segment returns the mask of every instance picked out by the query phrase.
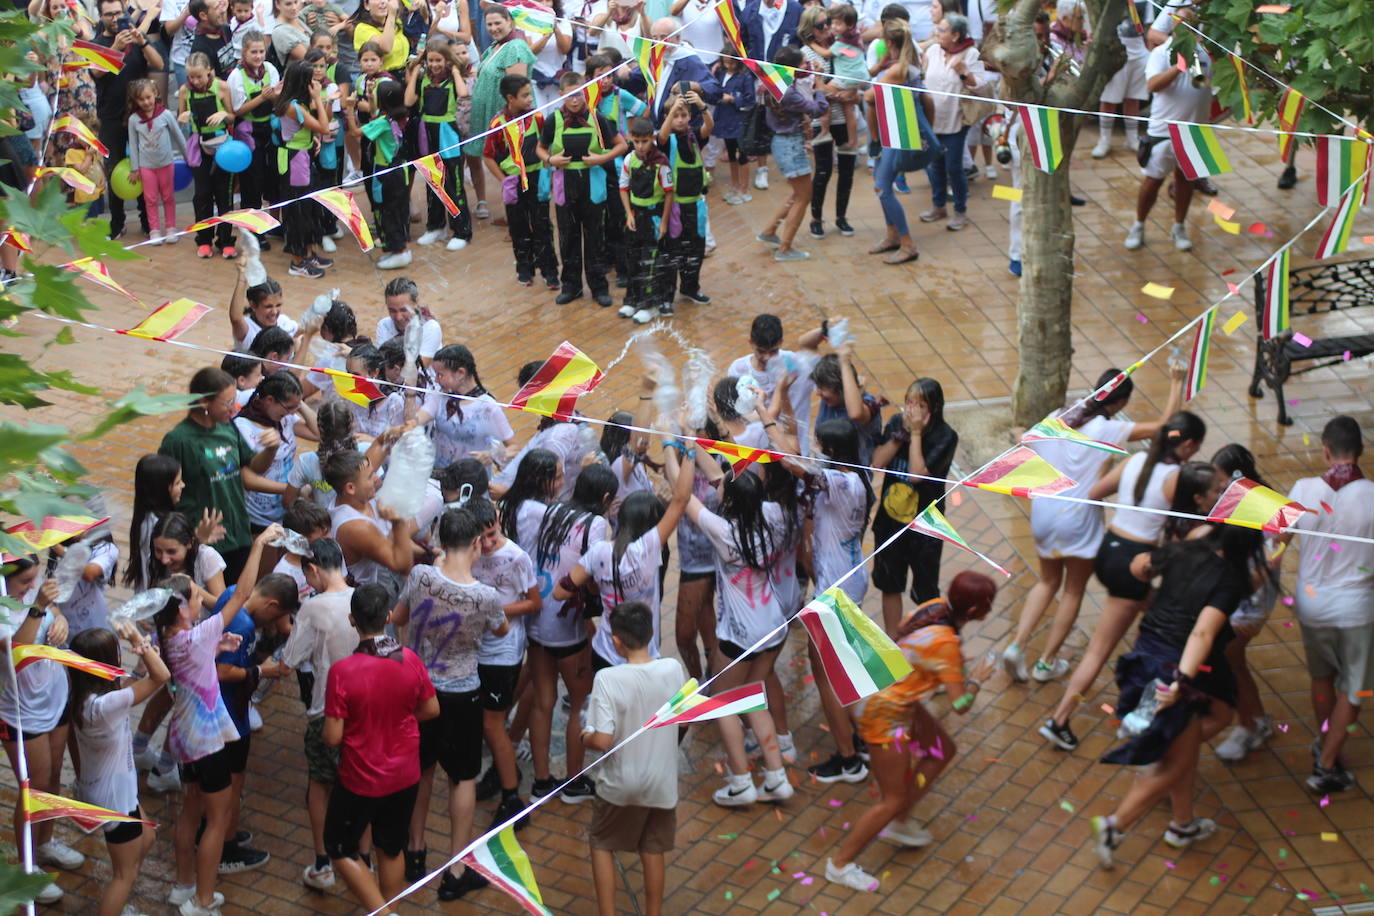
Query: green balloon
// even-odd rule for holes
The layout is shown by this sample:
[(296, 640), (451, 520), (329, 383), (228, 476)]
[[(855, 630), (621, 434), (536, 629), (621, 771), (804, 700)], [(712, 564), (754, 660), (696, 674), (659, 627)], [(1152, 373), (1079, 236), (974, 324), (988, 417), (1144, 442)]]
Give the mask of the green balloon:
[(129, 158), (124, 158), (113, 169), (110, 176), (110, 187), (117, 196), (124, 200), (133, 200), (139, 197), (143, 191), (141, 177), (133, 173)]

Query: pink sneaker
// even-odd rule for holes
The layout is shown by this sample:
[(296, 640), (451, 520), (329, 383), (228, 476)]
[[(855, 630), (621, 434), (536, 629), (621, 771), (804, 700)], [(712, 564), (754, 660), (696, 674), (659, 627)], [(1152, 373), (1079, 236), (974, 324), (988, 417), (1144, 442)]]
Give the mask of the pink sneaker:
[(196, 252), (198, 258), (208, 259), (212, 257), (212, 248), (209, 244), (198, 245)]

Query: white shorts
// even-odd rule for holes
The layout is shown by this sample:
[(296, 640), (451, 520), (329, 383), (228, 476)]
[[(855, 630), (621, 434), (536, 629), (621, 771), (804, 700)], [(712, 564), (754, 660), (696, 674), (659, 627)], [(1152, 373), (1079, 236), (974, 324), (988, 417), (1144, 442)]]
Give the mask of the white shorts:
[(1177, 164), (1177, 159), (1171, 140), (1167, 137), (1155, 142), (1150, 152), (1150, 156), (1143, 170), (1143, 174), (1148, 178), (1162, 180), (1168, 177), (1175, 171)]
[(1104, 88), (1101, 97), (1101, 102), (1109, 104), (1119, 104), (1126, 98), (1145, 100), (1149, 98), (1148, 84), (1145, 74), (1146, 55), (1136, 58), (1128, 55), (1125, 65), (1113, 75)]

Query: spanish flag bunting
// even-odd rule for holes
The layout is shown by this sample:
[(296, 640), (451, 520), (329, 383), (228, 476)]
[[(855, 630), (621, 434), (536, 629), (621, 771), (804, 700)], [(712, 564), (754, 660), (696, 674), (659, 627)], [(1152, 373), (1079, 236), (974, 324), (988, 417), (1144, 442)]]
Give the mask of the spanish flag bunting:
[(634, 42), (635, 57), (647, 86), (647, 100), (651, 106), (657, 94), (658, 83), (662, 68), (665, 54), (663, 45), (644, 37), (635, 37)]
[(104, 263), (88, 257), (60, 265), (62, 269), (79, 274), (85, 278), (109, 290), (120, 294), (135, 302), (142, 302), (109, 275), (108, 269)]
[(1263, 272), (1263, 280), (1265, 301), (1262, 316), (1262, 339), (1268, 340), (1281, 334), (1288, 330), (1290, 325), (1290, 292), (1289, 288), (1290, 248), (1286, 246), (1272, 257)]
[(68, 113), (53, 121), (51, 126), (54, 131), (70, 133), (89, 146), (103, 157), (109, 158), (109, 149), (102, 143), (85, 123), (72, 115)]
[(1199, 322), (1190, 358), (1184, 389), (1184, 401), (1190, 401), (1206, 383), (1212, 333), (1217, 309), (1215, 305), (1207, 311)]
[(850, 705), (906, 677), (913, 669), (902, 652), (880, 627), (866, 616), (841, 588), (831, 587), (808, 603), (799, 615), (819, 655), (826, 676), (842, 705)]
[(527, 121), (524, 117), (512, 121), (504, 120), (504, 116), (499, 115), (493, 120), (492, 127), (500, 126), (504, 132), (504, 136), (512, 161), (518, 169), (521, 177), (522, 189), (528, 190), (529, 185), (527, 168), (524, 153), (524, 140), (527, 127)]
[(43, 167), (35, 168), (34, 173), (36, 178), (51, 176), (57, 177), (66, 184), (76, 190), (88, 194), (94, 194), (98, 186), (77, 169), (65, 166), (51, 167)]
[(692, 678), (645, 724), (649, 729), (711, 720), (767, 709), (766, 691), (762, 682), (745, 685), (710, 696), (700, 694), (697, 680)]
[[(1237, 54), (1228, 54), (1228, 58), (1234, 69), (1237, 77), (1237, 85), (1241, 97), (1246, 124), (1250, 125), (1254, 124), (1252, 108), (1243, 61)], [(1134, 7), (1133, 3), (1128, 5)]]
[(383, 392), (369, 379), (332, 368), (314, 367), (312, 371), (324, 373), (330, 376), (340, 397), (360, 406), (368, 406), (374, 401), (384, 397)]
[(119, 331), (120, 334), (148, 339), (163, 341), (175, 339), (199, 321), (212, 307), (197, 303), (186, 298), (179, 298), (163, 304), (147, 316), (136, 327)]
[(1050, 416), (1035, 424), (1022, 435), (1020, 442), (1025, 443), (1040, 441), (1067, 441), (1119, 455), (1125, 455), (1126, 451), (1112, 444), (1091, 438), (1069, 426), (1058, 416)]
[(452, 199), (443, 186), (446, 167), (437, 153), (416, 159), (412, 163), (427, 183), (430, 189), (441, 202), (451, 216), (456, 216), (459, 212), (459, 206)]
[(368, 251), (375, 247), (371, 231), (354, 197), (352, 192), (339, 188), (317, 191), (309, 196), (323, 205), (342, 221), (355, 237), (364, 251)]
[(591, 391), (603, 380), (604, 374), (594, 362), (571, 343), (563, 341), (551, 356), (513, 398), (511, 406), (565, 421), (571, 420), (577, 400), (581, 395)]
[(83, 60), (82, 64), (74, 69), (83, 69), (87, 67), (104, 70), (112, 74), (118, 74), (123, 67), (124, 53), (96, 43), (82, 40), (75, 40), (71, 43), (70, 52)]
[(551, 911), (545, 906), (528, 856), (520, 846), (515, 836), (513, 824), (499, 831), (487, 834), (462, 861), (510, 896), (526, 911), (537, 916), (552, 916)]
[(1130, 20), (1139, 34), (1143, 36), (1147, 33), (1134, 0), (1127, 0), (1126, 4)]
[(1075, 485), (1075, 481), (1064, 475), (1027, 446), (1019, 446), (993, 461), (971, 477), (960, 482), (966, 486), (1024, 498), (1034, 498), (1061, 492)]
[(219, 223), (227, 223), (260, 235), (280, 226), (279, 220), (264, 211), (256, 209), (243, 209), (225, 213), (193, 224), (187, 228), (187, 232), (203, 230)]
[(1355, 217), (1363, 191), (1364, 179), (1361, 179), (1342, 196), (1332, 221), (1325, 231), (1314, 256), (1316, 260), (1322, 260), (1347, 251)]
[(722, 28), (731, 45), (739, 56), (744, 57), (748, 56), (743, 38), (741, 25), (734, 7), (734, 0), (721, 0), (715, 4), (715, 11), (721, 23)]
[[(24, 542), (34, 551), (41, 551), (58, 544), (109, 521), (109, 517), (97, 519), (93, 517), (76, 515), (66, 516), (50, 516), (45, 517), (40, 527), (29, 521), (24, 521), (5, 529), (6, 533)], [(13, 558), (6, 555), (6, 561)]]
[(27, 234), (14, 229), (6, 229), (0, 235), (0, 245), (8, 245), (26, 253), (32, 253), (32, 238)]
[(601, 100), (601, 88), (599, 80), (591, 80), (582, 87), (582, 95), (587, 108), (587, 117), (594, 130), (599, 143), (604, 147), (605, 143), (597, 110)]
[(19, 671), (38, 661), (45, 660), (53, 661), (110, 681), (127, 673), (124, 669), (96, 661), (72, 651), (49, 645), (15, 643), (12, 649), (15, 671)]
[(1007, 577), (1011, 576), (1010, 572), (971, 546), (956, 530), (934, 503), (932, 502), (913, 519), (909, 526), (912, 529), (949, 543), (974, 555)]
[(778, 456), (773, 452), (766, 450), (708, 438), (698, 438), (693, 441), (708, 452), (724, 457), (730, 462), (732, 472), (736, 476), (744, 472), (753, 463), (772, 463)]
[(1284, 90), (1278, 102), (1277, 113), (1280, 129), (1278, 141), (1281, 160), (1291, 162), (1296, 138), (1290, 131), (1294, 130), (1307, 102), (1303, 95), (1290, 87)]
[(61, 818), (70, 818), (83, 830), (91, 832), (107, 822), (141, 822), (153, 827), (157, 824), (132, 815), (118, 812), (84, 802), (34, 790), (25, 785), (22, 790), (25, 819), (29, 824)]
[(1289, 499), (1277, 491), (1246, 478), (1241, 478), (1231, 482), (1209, 514), (1208, 521), (1225, 523), (1275, 533), (1292, 526), (1304, 512), (1313, 511)]

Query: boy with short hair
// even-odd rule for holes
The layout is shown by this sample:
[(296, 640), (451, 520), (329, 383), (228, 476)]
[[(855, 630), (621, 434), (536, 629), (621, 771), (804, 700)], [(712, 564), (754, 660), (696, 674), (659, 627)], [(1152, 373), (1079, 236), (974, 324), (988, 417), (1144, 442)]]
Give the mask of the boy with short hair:
[(236, 390), (235, 395), (236, 404), (235, 412), (241, 409), (252, 396), (257, 386), (263, 380), (263, 362), (255, 357), (236, 353), (225, 355), (220, 368), (234, 378)]
[[(700, 273), (705, 251), (707, 231), (707, 212), (705, 198), (707, 174), (700, 148), (709, 138), (714, 124), (712, 114), (700, 95), (692, 91), (677, 94), (666, 115), (658, 134), (658, 144), (667, 156), (672, 170), (674, 194), (673, 207), (675, 212), (665, 244), (668, 253), (660, 293), (667, 305), (666, 315), (671, 315), (675, 293), (696, 304), (707, 305), (711, 298), (700, 292)], [(692, 129), (693, 111), (698, 112), (701, 120), (699, 131)]]
[[(613, 62), (610, 55), (600, 52), (587, 57), (585, 67), (586, 81), (596, 80), (599, 97), (596, 107), (597, 112), (609, 120), (623, 136), (628, 132), (628, 120), (648, 111), (647, 105), (635, 96), (617, 85), (612, 69), (618, 61)], [(603, 222), (603, 245), (602, 254), (604, 262), (616, 270), (618, 287), (625, 288), (628, 284), (629, 269), (627, 264), (625, 211), (620, 196), (613, 191), (607, 195), (607, 207)], [(616, 188), (624, 156), (603, 165), (612, 189)]]
[[(612, 305), (602, 252), (602, 223), (607, 192), (605, 171), (598, 167), (625, 153), (627, 146), (614, 125), (598, 113), (589, 112), (585, 94), (579, 91), (567, 98), (560, 109), (544, 122), (536, 150), (539, 159), (555, 169), (550, 176), (551, 192), (555, 204), (559, 234), (560, 259), (562, 263), (561, 290), (555, 302), (561, 306), (582, 297), (584, 271), (594, 301), (604, 308)], [(567, 92), (583, 84), (582, 75), (567, 71), (559, 80), (560, 92)]]
[[(810, 400), (814, 385), (809, 372), (803, 372), (797, 352), (782, 349), (784, 334), (783, 324), (777, 316), (765, 313), (756, 316), (752, 321), (749, 336), (752, 354), (733, 360), (725, 375), (738, 377), (751, 376), (770, 399), (783, 374), (791, 375), (791, 383), (787, 393), (797, 425), (797, 437), (802, 455), (810, 454)], [(802, 349), (815, 350), (828, 333), (828, 320), (819, 328), (803, 334), (798, 343)]]
[(667, 155), (659, 148), (652, 122), (646, 117), (635, 117), (629, 127), (633, 149), (624, 159), (618, 182), (627, 231), (626, 255), (629, 281), (624, 303), (618, 314), (641, 324), (649, 322), (658, 314), (672, 315), (671, 298), (664, 296), (658, 288), (659, 275), (668, 271), (660, 268), (660, 258), (666, 258), (662, 251), (662, 244), (668, 232), (674, 196), (673, 173)]
[(514, 157), (507, 130), (498, 130), (488, 135), (483, 150), (484, 160), (489, 171), (501, 182), (511, 240), (516, 262), (517, 279), (522, 285), (533, 286), (534, 271), (538, 268), (549, 289), (559, 289), (558, 263), (554, 250), (547, 198), (541, 198), (541, 174), (545, 164), (537, 154), (539, 138), (546, 122), (542, 111), (520, 120), (533, 106), (532, 84), (528, 76), (508, 74), (501, 79), (499, 90), (506, 104), (489, 125), (493, 129), (518, 120), (526, 182), (522, 181), (520, 165)]
[[(658, 916), (662, 911), (665, 875), (665, 853), (675, 847), (677, 784), (677, 730), (671, 727), (651, 729), (600, 762), (593, 772), (597, 788), (588, 835), (591, 850), (594, 882), (600, 916), (615, 916), (615, 852), (639, 852), (644, 873), (647, 915)], [(586, 726), (581, 736), (586, 747), (604, 754), (650, 719), (682, 686), (687, 676), (679, 660), (669, 657), (652, 659), (647, 646), (653, 635), (653, 615), (642, 601), (619, 604), (610, 623), (614, 648), (627, 663), (597, 671), (587, 707)]]
[(238, 54), (232, 42), (232, 30), (223, 19), (225, 9), (216, 3), (210, 3), (205, 0), (191, 0), (187, 8), (190, 15), (196, 19), (196, 30), (190, 46), (190, 53), (204, 53), (211, 62), (216, 79), (225, 79), (238, 62)]
[(326, 481), (333, 489), (337, 500), (331, 511), (331, 536), (339, 542), (356, 584), (382, 583), (395, 597), (414, 563), (416, 549), (411, 537), (417, 528), (414, 519), (399, 519), (388, 509), (378, 509), (375, 500), (377, 485), (376, 471), (365, 454), (352, 450), (343, 450), (330, 456), (322, 469)]

